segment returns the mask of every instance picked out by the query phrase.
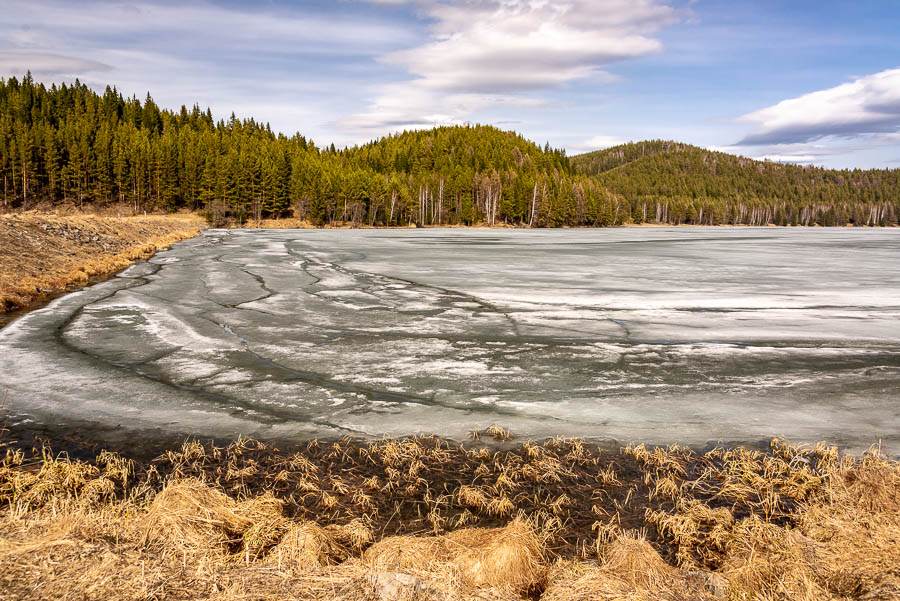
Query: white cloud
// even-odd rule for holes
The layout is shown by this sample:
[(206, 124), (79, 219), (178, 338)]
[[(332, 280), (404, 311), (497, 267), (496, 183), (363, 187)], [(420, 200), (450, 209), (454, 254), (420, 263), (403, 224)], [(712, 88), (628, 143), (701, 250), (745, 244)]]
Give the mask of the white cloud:
[(678, 20), (681, 14), (662, 0), (573, 0), (553, 2), (546, 0), (462, 0), (456, 1), (422, 0), (416, 3), (425, 18), (431, 21), (430, 39), (419, 46), (385, 54), (382, 61), (405, 69), (414, 79), (384, 86), (374, 99), (369, 110), (342, 121), (339, 125), (344, 129), (369, 135), (390, 130), (463, 122), (474, 112), (499, 105), (538, 106), (542, 104), (525, 94), (556, 88), (576, 80), (591, 78), (597, 81), (613, 81), (615, 77), (602, 69), (610, 64), (659, 52), (663, 46), (653, 36), (659, 29)]
[(900, 69), (892, 69), (858, 78), (851, 82), (783, 101), (775, 105), (742, 116), (739, 120), (756, 126), (755, 130), (738, 143), (746, 146), (813, 142), (830, 136), (840, 138), (858, 138), (875, 134), (890, 134), (900, 130)]
[[(656, 29), (660, 24), (646, 22), (646, 16), (639, 10), (636, 24), (622, 18), (599, 21), (592, 16), (596, 13), (615, 15), (619, 11), (629, 14), (636, 9), (629, 7), (596, 7), (584, 2), (565, 3), (469, 2), (453, 6), (435, 5), (429, 14), (439, 22), (435, 28), (435, 40), (418, 47), (388, 54), (383, 60), (403, 67), (419, 78), (417, 85), (435, 90), (469, 92), (511, 92), (552, 87), (591, 75), (602, 65), (659, 51), (662, 44), (644, 34)], [(669, 21), (670, 11), (660, 11), (660, 22)]]
[(778, 154), (767, 154), (755, 158), (758, 160), (775, 162), (779, 163), (802, 164), (811, 164), (816, 162), (821, 158), (816, 155), (788, 154), (784, 155)]
[(585, 152), (589, 151), (600, 150), (623, 144), (627, 141), (616, 136), (600, 135), (596, 135), (578, 144), (572, 145), (571, 149)]

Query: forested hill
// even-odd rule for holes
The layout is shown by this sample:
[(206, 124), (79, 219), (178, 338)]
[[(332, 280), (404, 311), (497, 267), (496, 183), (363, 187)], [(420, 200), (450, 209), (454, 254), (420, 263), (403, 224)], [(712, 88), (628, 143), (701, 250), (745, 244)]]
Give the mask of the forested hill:
[(5, 207), (116, 202), (129, 203), (136, 212), (186, 207), (207, 212), (216, 221), (225, 215), (243, 220), (251, 217), (293, 215), (317, 224), (346, 223), (377, 225), (506, 223), (554, 226), (567, 224), (606, 225), (620, 222), (626, 215), (616, 215), (605, 191), (587, 177), (573, 176), (564, 152), (538, 146), (513, 133), (483, 126), (444, 128), (400, 134), (350, 149), (320, 148), (299, 134), (288, 138), (253, 120), (214, 121), (208, 109), (182, 107), (180, 111), (161, 110), (149, 96), (142, 102), (109, 88), (101, 96), (81, 84), (46, 87), (27, 78), (0, 80), (0, 175), (3, 179), (3, 202)]
[(3, 209), (118, 203), (127, 203), (135, 213), (186, 208), (204, 212), (215, 223), (264, 217), (295, 216), (316, 224), (396, 225), (478, 224), (547, 227), (570, 225), (600, 226), (649, 221), (676, 223), (821, 223), (896, 224), (900, 212), (899, 171), (838, 172), (761, 163), (672, 143), (654, 142), (621, 147), (568, 159), (563, 151), (537, 145), (514, 133), (486, 126), (445, 127), (393, 135), (350, 149), (320, 148), (300, 134), (287, 137), (252, 119), (214, 120), (208, 109), (182, 107), (179, 111), (161, 110), (151, 98), (126, 98), (109, 86), (101, 96), (80, 83), (46, 86), (26, 78), (0, 80), (0, 172)]
[(800, 224), (842, 225), (848, 223), (867, 225), (896, 224), (900, 202), (900, 170), (835, 170), (755, 160), (671, 141), (654, 140), (627, 144), (571, 157), (571, 164), (577, 173), (595, 177), (605, 188), (639, 206), (642, 220), (699, 223)]

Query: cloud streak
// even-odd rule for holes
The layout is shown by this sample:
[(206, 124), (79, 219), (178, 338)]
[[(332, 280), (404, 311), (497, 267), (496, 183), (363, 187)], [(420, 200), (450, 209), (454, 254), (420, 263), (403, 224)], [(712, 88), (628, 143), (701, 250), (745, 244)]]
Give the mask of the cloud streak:
[(0, 51), (0, 74), (11, 75), (23, 75), (30, 70), (40, 74), (66, 78), (71, 77), (77, 77), (85, 73), (110, 71), (113, 67), (107, 64), (93, 60), (42, 52), (6, 52)]
[(884, 134), (868, 134), (851, 137), (826, 136), (810, 142), (782, 143), (767, 145), (742, 145), (738, 144), (721, 146), (716, 145), (708, 146), (710, 150), (742, 155), (759, 160), (768, 160), (776, 162), (803, 164), (822, 164), (837, 157), (845, 157), (879, 148), (893, 147), (900, 145), (900, 132)]
[[(213, 46), (246, 47), (255, 52), (268, 49), (289, 50), (316, 48), (333, 52), (349, 48), (356, 54), (378, 54), (399, 40), (408, 39), (408, 34), (403, 28), (370, 19), (309, 12), (260, 10), (253, 5), (246, 8), (220, 6), (207, 2), (167, 3), (150, 0), (128, 3), (99, 0), (77, 2), (5, 0), (4, 9), (6, 25), (2, 28), (17, 36), (20, 43), (32, 45), (82, 40), (102, 46), (110, 42), (120, 43), (135, 35), (142, 39), (152, 35), (157, 43), (174, 43), (181, 48), (207, 44)], [(358, 44), (362, 38), (367, 44)]]

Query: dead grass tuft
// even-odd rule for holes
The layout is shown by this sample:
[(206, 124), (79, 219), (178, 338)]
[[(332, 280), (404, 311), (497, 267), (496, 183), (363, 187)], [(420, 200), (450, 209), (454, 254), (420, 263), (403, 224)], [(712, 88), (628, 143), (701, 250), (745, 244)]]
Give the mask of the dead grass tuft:
[(487, 587), (524, 593), (542, 590), (547, 568), (544, 540), (532, 521), (519, 516), (505, 527), (490, 529), (468, 528), (437, 537), (391, 537), (378, 542), (366, 551), (363, 560), (376, 570), (408, 572), (433, 580), (458, 581), (469, 587), (482, 588)]
[(147, 516), (147, 536), (148, 540), (177, 541), (195, 549), (220, 549), (229, 544), (236, 544), (253, 522), (238, 512), (238, 504), (225, 494), (196, 479), (172, 481), (154, 499)]
[(643, 537), (633, 537), (629, 535), (622, 535), (605, 547), (600, 554), (601, 564), (605, 570), (616, 575), (632, 587), (650, 590), (659, 590), (677, 574), (677, 570), (665, 562), (656, 550)]
[(655, 549), (641, 536), (630, 533), (621, 535), (604, 548), (598, 564), (571, 562), (561, 562), (554, 566), (549, 579), (549, 586), (541, 599), (545, 601), (575, 601), (622, 600), (635, 601), (647, 599), (675, 601), (689, 599), (701, 601), (715, 598), (709, 590), (706, 579), (699, 574), (684, 572), (666, 563)]
[[(95, 466), (81, 462), (71, 461), (64, 455), (55, 458), (50, 451), (44, 449), (39, 471), (24, 469), (5, 469), (0, 476), (2, 483), (0, 487), (0, 502), (6, 501), (22, 510), (41, 508), (46, 504), (80, 497), (85, 487), (100, 472)], [(91, 497), (96, 495), (91, 492)]]
[(446, 538), (452, 562), (459, 568), (462, 580), (473, 586), (487, 586), (503, 589), (509, 589), (523, 593), (542, 589), (546, 573), (546, 553), (544, 545), (545, 540), (531, 521), (520, 516), (503, 528), (491, 529), (464, 529), (449, 533)]
[(472, 433), (472, 440), (479, 440), (483, 435), (488, 436), (498, 441), (505, 441), (511, 439), (511, 432), (498, 425), (494, 424), (483, 430), (474, 430)]
[(146, 539), (153, 541), (176, 541), (193, 550), (211, 550), (226, 551), (238, 545), (242, 547), (246, 558), (256, 559), (278, 543), (282, 535), (289, 530), (290, 522), (282, 516), (283, 502), (268, 493), (240, 502), (196, 479), (173, 480), (154, 498), (146, 518)]
[(286, 531), (281, 535), (280, 540), (270, 551), (267, 558), (268, 562), (277, 566), (279, 570), (288, 569), (306, 571), (337, 564), (349, 557), (349, 551), (339, 543), (336, 537), (326, 529), (313, 522), (289, 523)]

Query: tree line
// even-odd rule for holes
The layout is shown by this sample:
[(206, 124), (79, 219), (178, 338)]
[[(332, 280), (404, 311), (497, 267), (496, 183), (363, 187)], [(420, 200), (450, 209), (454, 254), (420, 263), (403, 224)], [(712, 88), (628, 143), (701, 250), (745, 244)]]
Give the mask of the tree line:
[(774, 165), (665, 142), (646, 143), (638, 156), (635, 144), (569, 158), (564, 151), (534, 144), (517, 134), (486, 126), (443, 127), (401, 133), (349, 148), (321, 147), (298, 133), (288, 137), (253, 119), (214, 119), (209, 109), (181, 107), (177, 112), (159, 108), (149, 94), (143, 101), (108, 86), (102, 95), (80, 83), (45, 86), (30, 77), (0, 79), (0, 172), (3, 209), (121, 203), (136, 213), (188, 209), (204, 212), (212, 222), (292, 216), (317, 224), (348, 224), (372, 226), (474, 224), (542, 227), (615, 225), (634, 222), (689, 223), (864, 223), (885, 225), (897, 222), (900, 179), (896, 171), (841, 172)]

